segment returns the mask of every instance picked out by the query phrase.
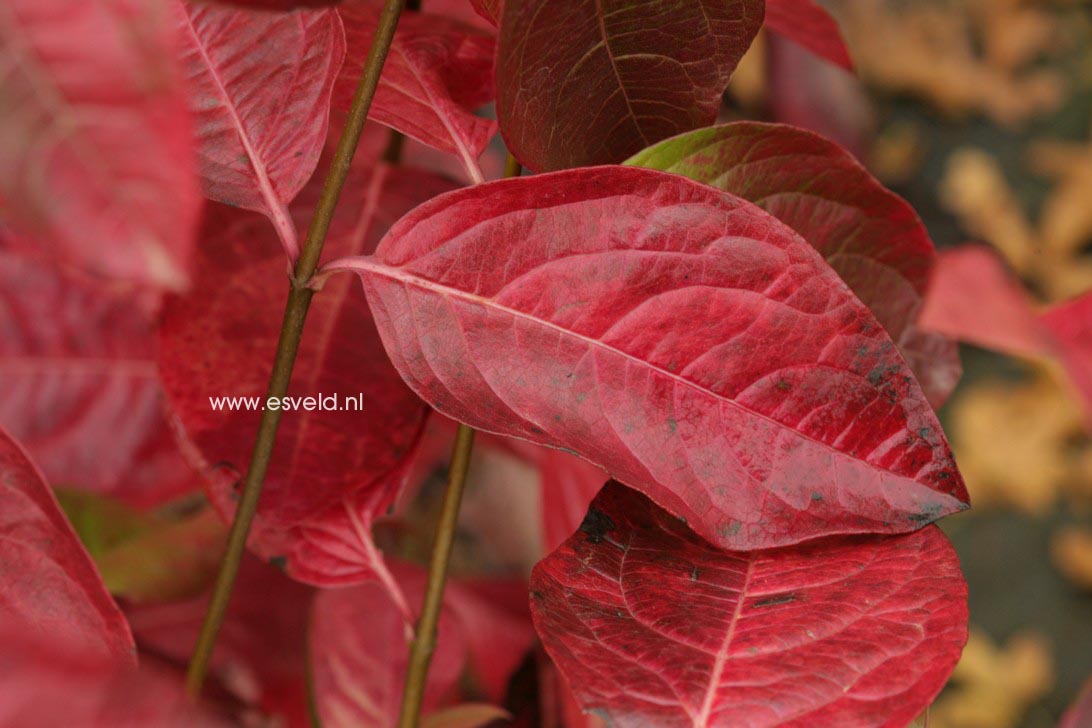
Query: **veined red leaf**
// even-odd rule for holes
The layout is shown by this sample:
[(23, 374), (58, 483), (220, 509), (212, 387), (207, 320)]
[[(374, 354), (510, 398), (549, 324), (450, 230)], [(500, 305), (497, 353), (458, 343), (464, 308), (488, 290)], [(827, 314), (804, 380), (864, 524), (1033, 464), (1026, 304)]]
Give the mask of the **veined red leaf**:
[[(67, 521), (39, 471), (19, 445), (0, 429), (0, 562), (3, 566), (4, 587), (0, 592), (0, 623), (8, 627), (20, 624), (19, 632), (52, 637), (87, 655), (118, 664), (132, 664), (135, 650), (132, 637), (125, 619), (105, 588), (90, 558)], [(4, 641), (0, 667), (17, 656), (12, 645)], [(0, 700), (0, 716), (5, 705)]]
[(0, 62), (5, 67), (0, 86), (0, 210), (19, 247), (50, 256), (100, 275), (175, 289), (185, 286), (200, 202), (194, 174), (192, 134), (180, 74), (173, 57), (174, 41), (170, 20), (159, 4), (135, 0), (105, 0), (89, 3), (54, 3), (37, 0), (7, 0), (0, 9)]
[(814, 0), (765, 0), (765, 25), (772, 31), (799, 44), (813, 53), (849, 71), (853, 71), (853, 63), (836, 21), (827, 11)]
[(631, 167), (601, 167), (494, 182), (441, 195), (410, 212), (391, 229), (374, 256), (344, 260), (329, 266), (359, 272), (386, 349), (404, 379), (434, 408), (473, 427), (572, 450), (645, 493), (717, 544), (743, 549), (782, 545), (832, 533), (909, 531), (966, 506), (967, 494), (938, 421), (896, 348), (869, 312), (811, 247), (774, 218), (746, 201), (679, 176)]
[(195, 704), (185, 693), (181, 674), (143, 666), (139, 671), (130, 662), (123, 662), (66, 640), (63, 634), (31, 632), (5, 620), (0, 626), (0, 726), (79, 726), (83, 728), (117, 728), (121, 726), (153, 726), (165, 728), (225, 728), (232, 724), (206, 709)]
[(763, 22), (763, 0), (703, 0), (665, 3), (654, 0), (603, 3), (599, 0), (575, 0), (561, 4), (552, 0), (508, 0), (504, 5), (497, 59), (497, 114), (506, 145), (524, 166), (539, 172), (585, 165), (615, 163), (662, 139), (713, 123), (728, 80)]
[(174, 0), (174, 12), (184, 46), (182, 59), (190, 87), (190, 107), (195, 119), (201, 176), (205, 194), (211, 199), (266, 214), (274, 224), (289, 259), (294, 262), (298, 254), (297, 232), (287, 207), (313, 173), (324, 144), (329, 116), (329, 98), (345, 54), (345, 36), (336, 10), (328, 9), (280, 14)]
[(919, 318), (920, 328), (1011, 355), (1034, 358), (1051, 356), (1054, 352), (1054, 345), (1041, 323), (1032, 301), (1017, 279), (1008, 271), (995, 253), (983, 246), (968, 245), (941, 252), (929, 292)]
[(342, 0), (194, 0), (198, 2), (210, 2), (222, 5), (228, 5), (280, 12), (288, 12), (300, 8), (315, 8), (336, 5)]
[[(306, 631), (314, 590), (292, 581), (275, 568), (248, 554), (244, 559), (211, 661), (210, 677), (217, 678), (238, 697), (282, 719), (279, 725), (307, 725), (304, 664), (306, 660)], [(184, 665), (190, 659), (208, 604), (208, 593), (199, 597), (162, 603), (126, 606), (126, 615), (141, 648)]]
[(503, 10), (503, 0), (469, 0), (470, 4), (479, 15), (487, 20), (495, 27), (500, 25), (501, 17)]
[(503, 698), (510, 678), (537, 641), (530, 619), (527, 598), (527, 582), (522, 579), (502, 579), (449, 580), (444, 593), (445, 604), (459, 624), (466, 643), (471, 670), (481, 692), (491, 701), (500, 702)]
[[(312, 612), (309, 643), (316, 704), (324, 726), (335, 728), (395, 725), (398, 716), (408, 657), (408, 646), (402, 627), (402, 615), (379, 584), (370, 583), (353, 587), (321, 591), (316, 598)], [(444, 705), (453, 695), (465, 661), (466, 649), (463, 632), (447, 608), (441, 612), (436, 650), (433, 655), (424, 696), (423, 710), (426, 714)], [(418, 605), (423, 601), (425, 576), (422, 570), (401, 565), (394, 570), (411, 604)]]
[[(336, 397), (336, 410), (318, 408), (284, 413), (251, 544), (264, 557), (294, 559), (297, 554), (314, 553), (298, 541), (333, 528), (331, 539), (356, 539), (359, 533), (346, 507), (355, 515), (362, 502), (368, 502), (376, 515), (388, 506), (401, 485), (401, 466), (419, 437), (427, 408), (402, 384), (384, 352), (368, 308), (350, 299), (351, 281), (334, 281), (314, 298), (289, 391), (291, 397)], [(255, 216), (221, 207), (211, 208), (198, 258), (195, 288), (189, 295), (167, 300), (161, 330), (160, 367), (164, 384), (184, 430), (210, 475), (209, 496), (225, 518), (234, 510), (234, 489), (248, 463), (281, 321), (285, 283), (283, 260), (270, 241), (271, 231)], [(369, 252), (392, 221), (422, 200), (453, 185), (429, 173), (380, 165), (372, 169), (354, 169), (325, 247), (331, 255)], [(336, 562), (287, 565), (291, 574), (309, 573), (308, 582), (344, 583), (344, 572)], [(257, 409), (213, 409), (211, 397), (252, 397)], [(316, 192), (309, 188), (300, 198), (302, 208)], [(348, 563), (350, 569), (362, 566), (359, 560)], [(357, 553), (342, 550), (346, 559)]]
[(0, 251), (0, 424), (22, 441), (52, 483), (116, 496), (139, 508), (156, 505), (195, 488), (195, 474), (182, 457), (168, 426), (154, 359), (154, 331), (132, 295), (110, 290), (85, 278), (62, 273), (54, 267)]
[[(458, 156), (476, 183), (483, 180), (477, 160), (496, 130), (496, 122), (473, 115), (474, 109), (491, 101), (494, 93), (492, 73), (496, 41), (490, 34), (448, 18), (424, 14), (404, 13), (400, 20), (370, 112), (370, 118), (395, 129), (425, 144)], [(382, 3), (377, 0), (348, 0), (339, 8), (345, 23), (350, 51), (334, 92), (334, 104), (348, 109), (375, 31)]]
[(1041, 320), (1046, 329), (1052, 334), (1064, 365), (1075, 387), (1082, 397), (1086, 414), (1092, 424), (1092, 292), (1088, 292), (1076, 298), (1052, 308), (1042, 315)]
[(533, 618), (546, 647), (586, 710), (602, 714), (612, 726), (706, 727), (721, 726), (905, 725), (930, 704), (950, 675), (967, 637), (966, 587), (954, 549), (935, 525), (907, 535), (834, 537), (787, 548), (748, 552), (720, 551), (638, 493), (611, 482), (596, 499), (578, 533), (535, 567), (531, 581)]
[(682, 174), (754, 202), (792, 228), (818, 250), (880, 322), (899, 347), (934, 407), (946, 400), (962, 373), (955, 341), (920, 330), (916, 321), (929, 285), (929, 278), (938, 255), (920, 219), (907, 202), (882, 186), (866, 169), (836, 144), (810, 132), (785, 125), (739, 122), (703, 129), (665, 141), (635, 155), (627, 164)]

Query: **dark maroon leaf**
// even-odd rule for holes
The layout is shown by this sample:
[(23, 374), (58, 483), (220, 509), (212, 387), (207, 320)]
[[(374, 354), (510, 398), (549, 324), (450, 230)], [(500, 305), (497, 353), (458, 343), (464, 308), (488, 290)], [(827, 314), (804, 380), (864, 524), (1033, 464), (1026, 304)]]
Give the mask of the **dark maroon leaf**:
[(950, 675), (967, 637), (966, 587), (954, 549), (934, 525), (909, 535), (834, 537), (787, 548), (748, 552), (720, 551), (642, 495), (611, 482), (596, 499), (578, 533), (536, 567), (532, 575), (532, 614), (546, 647), (586, 709), (602, 714), (612, 726), (750, 726), (905, 725), (930, 704)]
[(55, 268), (0, 251), (0, 419), (0, 423), (27, 447), (52, 483), (112, 495), (138, 507), (154, 506), (198, 487), (194, 473), (181, 456), (168, 426), (154, 359), (154, 333), (138, 301), (130, 295), (111, 290), (85, 278), (63, 274)]
[(552, 0), (509, 0), (504, 5), (497, 60), (497, 114), (506, 145), (524, 166), (539, 172), (593, 164), (616, 163), (659, 140), (713, 123), (728, 80), (763, 22), (763, 0), (706, 0), (666, 3), (655, 0), (604, 3), (599, 0), (575, 0), (561, 4)]
[(181, 78), (173, 56), (174, 41), (169, 19), (156, 4), (138, 0), (106, 0), (84, 3), (62, 3), (39, 0), (6, 0), (0, 12), (0, 99), (0, 207), (5, 225), (13, 229), (12, 243), (99, 274), (175, 289), (185, 285), (200, 199), (193, 173), (192, 133)]
[(853, 71), (853, 64), (836, 22), (825, 9), (813, 0), (765, 0), (765, 24), (770, 30), (803, 46), (816, 55), (848, 70)]
[[(309, 642), (316, 703), (324, 726), (328, 728), (354, 728), (358, 726), (387, 726), (396, 724), (401, 700), (409, 651), (400, 611), (380, 585), (371, 583), (348, 588), (324, 590), (316, 597), (311, 619)], [(464, 634), (452, 613), (446, 607), (441, 613), (436, 651), (433, 655), (422, 707), (426, 714), (448, 702), (453, 695), (465, 661), (466, 649)], [(423, 571), (403, 565), (394, 569), (410, 604), (419, 605), (423, 602), (425, 575)]]
[(110, 728), (148, 726), (159, 728), (223, 728), (232, 724), (195, 703), (185, 695), (181, 674), (144, 666), (138, 671), (130, 660), (121, 661), (67, 640), (61, 633), (31, 631), (4, 620), (0, 627), (0, 725), (25, 727), (76, 726), (83, 728)]
[(189, 83), (189, 102), (196, 124), (200, 168), (205, 194), (213, 200), (264, 213), (271, 219), (291, 261), (298, 255), (297, 233), (287, 206), (312, 175), (323, 146), (328, 122), (330, 94), (345, 54), (345, 36), (336, 10), (329, 9), (278, 14), (174, 0), (174, 10), (184, 48), (182, 60)]
[[(0, 625), (36, 636), (49, 636), (79, 652), (104, 662), (132, 665), (134, 653), (132, 636), (122, 614), (108, 593), (90, 558), (62, 513), (55, 498), (38, 470), (18, 444), (0, 429), (0, 570), (3, 574), (3, 587), (0, 591)], [(20, 659), (15, 646), (5, 641), (0, 656), (0, 672), (9, 673), (9, 660)], [(7, 706), (0, 699), (0, 718)], [(0, 724), (14, 725), (8, 721), (0, 720)]]
[[(425, 144), (458, 156), (476, 183), (483, 180), (478, 159), (496, 130), (496, 122), (476, 116), (472, 111), (492, 100), (494, 92), (492, 73), (496, 40), (492, 35), (454, 20), (434, 15), (405, 13), (400, 20), (370, 112), (370, 118), (395, 129)], [(382, 2), (378, 0), (348, 0), (340, 7), (350, 47), (347, 60), (334, 92), (334, 103), (344, 109), (348, 109), (376, 27)]]
[[(382, 348), (369, 310), (350, 297), (351, 280), (333, 280), (313, 300), (289, 392), (292, 397), (337, 397), (336, 410), (291, 411), (284, 414), (250, 546), (265, 557), (287, 559), (289, 572), (313, 583), (346, 583), (346, 570), (367, 574), (375, 564), (360, 553), (375, 551), (367, 544), (341, 548), (369, 532), (371, 518), (383, 512), (402, 485), (402, 466), (418, 438), (427, 409), (400, 381)], [(199, 255), (194, 289), (189, 295), (167, 300), (161, 330), (160, 368), (167, 393), (209, 476), (209, 496), (225, 518), (234, 510), (235, 486), (248, 464), (281, 320), (286, 285), (283, 260), (260, 217), (222, 207), (211, 207)], [(419, 202), (453, 185), (428, 173), (379, 165), (372, 169), (354, 169), (325, 247), (332, 256), (369, 252), (392, 221)], [(210, 397), (253, 397), (256, 409), (214, 410)], [(302, 564), (304, 554), (316, 555), (315, 540), (336, 558)], [(300, 198), (300, 207), (309, 211), (315, 190), (309, 188)]]
[(929, 235), (909, 204), (882, 186), (864, 167), (834, 143), (812, 133), (784, 125), (743, 122), (708, 128), (670, 139), (637, 154), (626, 163), (678, 173), (746, 198), (772, 213), (814, 246), (884, 326), (917, 376), (931, 402), (938, 407), (952, 391), (962, 371), (955, 342), (920, 330), (916, 322), (937, 256)]
[(435, 409), (476, 428), (575, 451), (689, 521), (700, 534), (726, 547), (755, 548), (791, 543), (830, 533), (910, 531), (965, 506), (967, 495), (940, 425), (896, 348), (868, 311), (815, 251), (789, 229), (750, 203), (676, 175), (628, 167), (604, 167), (495, 182), (445, 194), (413, 210), (393, 227), (373, 256), (341, 261), (338, 266), (360, 273), (385, 346), (402, 376)]

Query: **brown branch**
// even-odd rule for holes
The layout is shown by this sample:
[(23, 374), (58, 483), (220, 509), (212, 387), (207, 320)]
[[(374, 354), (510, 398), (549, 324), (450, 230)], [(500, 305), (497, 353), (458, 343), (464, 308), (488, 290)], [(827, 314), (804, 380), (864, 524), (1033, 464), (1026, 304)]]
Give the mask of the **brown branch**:
[[(397, 23), (406, 0), (387, 0), (328, 174), (299, 258), (295, 264), (276, 353), (265, 401), (286, 396), (307, 313), (314, 291), (307, 285), (317, 266), (339, 196), (343, 187), (380, 78), (380, 74), (392, 41)], [(273, 450), (281, 415), (281, 409), (265, 408), (262, 413), (251, 459), (229, 535), (228, 544), (187, 674), (186, 685), (188, 693), (194, 697), (199, 695), (206, 676), (212, 652), (228, 606)]]

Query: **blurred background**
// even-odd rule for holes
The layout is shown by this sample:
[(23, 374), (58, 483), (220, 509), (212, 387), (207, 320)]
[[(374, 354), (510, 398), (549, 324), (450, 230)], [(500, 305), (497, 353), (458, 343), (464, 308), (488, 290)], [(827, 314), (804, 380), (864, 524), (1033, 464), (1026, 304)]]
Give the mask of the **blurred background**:
[[(912, 203), (942, 250), (974, 241), (990, 245), (1036, 305), (1048, 306), (1092, 289), (1092, 4), (1075, 0), (834, 0), (824, 3), (838, 19), (857, 68), (857, 79), (784, 41), (768, 36), (749, 53), (730, 87), (724, 116), (774, 119), (812, 128), (847, 145), (880, 179)], [(952, 681), (931, 710), (929, 724), (938, 728), (994, 728), (1054, 726), (1092, 672), (1092, 449), (1082, 413), (1063, 373), (1049, 362), (1011, 357), (966, 345), (961, 350), (965, 376), (941, 414), (972, 497), (973, 510), (940, 523), (958, 550), (970, 589), (971, 639)]]

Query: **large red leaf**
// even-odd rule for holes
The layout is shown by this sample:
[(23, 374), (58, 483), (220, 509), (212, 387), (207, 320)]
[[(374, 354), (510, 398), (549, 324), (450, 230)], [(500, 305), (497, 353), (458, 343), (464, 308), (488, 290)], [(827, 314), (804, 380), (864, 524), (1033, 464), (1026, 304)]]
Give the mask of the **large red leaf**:
[(499, 26), (503, 9), (503, 0), (469, 0), (470, 4), (479, 15), (487, 20), (494, 26)]
[[(362, 410), (285, 412), (282, 421), (251, 545), (267, 558), (287, 558), (289, 572), (313, 583), (346, 583), (372, 572), (379, 554), (360, 539), (370, 531), (370, 520), (386, 508), (401, 487), (404, 461), (418, 438), (427, 408), (402, 384), (384, 352), (368, 309), (350, 297), (351, 281), (332, 280), (312, 301), (307, 327), (293, 373), (289, 396), (338, 396), (338, 406), (350, 407), (347, 397), (360, 397)], [(161, 329), (160, 367), (164, 385), (184, 429), (210, 474), (210, 498), (225, 517), (234, 509), (234, 487), (247, 467), (260, 410), (215, 411), (210, 405), (211, 397), (246, 396), (262, 400), (281, 322), (285, 284), (283, 260), (270, 242), (271, 232), (253, 215), (218, 207), (209, 212), (192, 294), (167, 301)], [(427, 173), (382, 165), (370, 169), (354, 168), (326, 246), (330, 256), (369, 252), (395, 218), (433, 194), (451, 189), (451, 183)], [(318, 192), (310, 187), (300, 198), (300, 208), (310, 210), (310, 197)]]
[(360, 274), (387, 350), (403, 378), (437, 410), (476, 428), (575, 451), (686, 519), (704, 536), (726, 547), (752, 548), (786, 544), (829, 533), (909, 531), (964, 507), (968, 497), (937, 419), (888, 335), (816, 252), (784, 225), (748, 202), (676, 175), (628, 167), (603, 167), (494, 182), (445, 194), (413, 210), (393, 227), (373, 256), (338, 263)]
[[(370, 118), (389, 126), (425, 144), (458, 156), (475, 181), (482, 181), (478, 158), (495, 132), (496, 122), (476, 116), (472, 111), (492, 100), (494, 92), (492, 73), (496, 40), (490, 34), (448, 18), (426, 14), (404, 13), (400, 20), (370, 112)], [(345, 24), (350, 51), (334, 92), (334, 104), (348, 110), (376, 27), (382, 4), (379, 0), (348, 0), (340, 9)]]
[(678, 173), (751, 200), (780, 219), (816, 248), (878, 319), (897, 344), (934, 406), (941, 404), (956, 385), (961, 372), (956, 343), (940, 335), (922, 332), (916, 322), (937, 256), (933, 244), (920, 219), (908, 203), (884, 187), (840, 146), (808, 131), (784, 125), (741, 122), (708, 128), (670, 139), (637, 154), (626, 163)]
[(581, 529), (563, 546), (536, 566), (531, 579), (533, 618), (548, 651), (567, 678), (585, 709), (603, 714), (612, 725), (673, 727), (869, 725), (902, 726), (926, 708), (945, 682), (959, 656), (967, 634), (966, 588), (954, 550), (934, 525), (909, 535), (836, 537), (787, 548), (744, 553), (719, 550), (637, 493), (613, 482), (596, 498)]
[[(211, 675), (239, 694), (239, 698), (254, 702), (267, 712), (287, 718), (287, 725), (304, 725), (306, 710), (305, 676), (306, 632), (314, 590), (294, 582), (270, 565), (248, 555), (243, 562), (211, 660)], [(196, 598), (151, 604), (126, 606), (126, 615), (142, 650), (185, 664), (190, 658), (208, 606), (208, 593)]]
[(235, 725), (195, 703), (185, 694), (181, 674), (145, 666), (140, 669), (66, 640), (63, 634), (29, 632), (18, 625), (4, 622), (0, 627), (0, 725), (28, 727), (75, 726), (82, 728), (110, 728), (148, 726), (159, 728), (218, 728)]
[(837, 23), (823, 7), (813, 0), (765, 0), (765, 25), (771, 30), (803, 46), (813, 53), (831, 62), (848, 70), (853, 71), (853, 63), (840, 32)]
[(173, 57), (174, 40), (168, 19), (155, 4), (139, 0), (105, 0), (87, 3), (70, 3), (41, 0), (6, 0), (0, 8), (0, 99), (0, 207), (4, 223), (14, 229), (16, 243), (103, 275), (174, 288), (185, 285), (200, 201), (193, 173), (192, 135), (180, 76)]
[(63, 274), (55, 268), (8, 253), (0, 254), (0, 423), (25, 444), (52, 483), (119, 496), (135, 506), (153, 506), (196, 487), (194, 473), (183, 460), (168, 426), (154, 359), (154, 331), (132, 296), (105, 288), (85, 278)]
[[(6, 626), (21, 625), (21, 630), (34, 635), (49, 635), (82, 652), (120, 664), (131, 663), (134, 653), (132, 636), (122, 614), (108, 593), (86, 551), (80, 543), (38, 470), (18, 444), (0, 429), (0, 557), (4, 585), (0, 592), (0, 623)], [(0, 666), (4, 666), (12, 647), (5, 642), (0, 650)]]
[(660, 0), (576, 0), (560, 3), (549, 0), (508, 0), (504, 5), (497, 61), (497, 114), (506, 145), (525, 167), (538, 171), (616, 162), (659, 140), (712, 123), (716, 117), (727, 82), (763, 22), (763, 0), (703, 0), (665, 3)]
[[(312, 614), (309, 639), (315, 699), (323, 725), (332, 728), (394, 725), (397, 720), (405, 677), (409, 647), (402, 628), (402, 615), (383, 589), (374, 583), (321, 591), (315, 600)], [(425, 714), (440, 707), (452, 697), (464, 666), (467, 648), (463, 631), (450, 609), (444, 608), (440, 615), (438, 640), (429, 671), (423, 706)], [(423, 601), (425, 574), (418, 569), (400, 565), (395, 572), (411, 603), (418, 606)]]
[(1039, 320), (1034, 303), (1020, 283), (994, 252), (984, 246), (968, 245), (941, 252), (927, 297), (919, 318), (919, 325), (923, 330), (934, 331), (979, 346), (1016, 356), (1036, 358), (1051, 356), (1055, 346)]
[(276, 228), (289, 258), (294, 261), (298, 253), (296, 230), (287, 207), (313, 173), (326, 138), (331, 90), (345, 55), (345, 37), (336, 10), (314, 10), (280, 14), (174, 1), (174, 12), (184, 46), (182, 57), (190, 88), (190, 107), (195, 118), (201, 176), (205, 194), (212, 199), (268, 215)]

